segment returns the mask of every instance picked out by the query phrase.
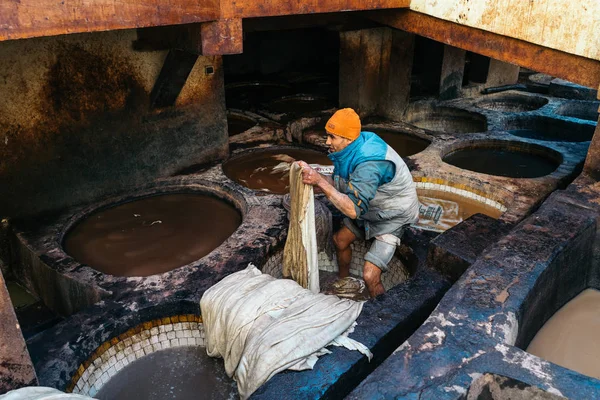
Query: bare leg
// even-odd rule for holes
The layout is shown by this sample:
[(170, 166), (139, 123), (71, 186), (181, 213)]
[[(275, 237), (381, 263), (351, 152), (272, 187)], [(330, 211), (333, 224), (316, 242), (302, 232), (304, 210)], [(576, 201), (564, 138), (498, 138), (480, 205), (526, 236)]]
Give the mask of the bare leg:
[(352, 257), (352, 250), (350, 245), (357, 238), (352, 231), (345, 226), (342, 226), (342, 228), (334, 234), (333, 239), (336, 248), (337, 258), (339, 269), (339, 277), (342, 278), (349, 276), (350, 265)]
[(381, 279), (381, 269), (369, 261), (365, 261), (363, 272), (363, 277), (372, 298), (374, 298), (379, 295), (385, 293), (385, 290), (382, 284)]

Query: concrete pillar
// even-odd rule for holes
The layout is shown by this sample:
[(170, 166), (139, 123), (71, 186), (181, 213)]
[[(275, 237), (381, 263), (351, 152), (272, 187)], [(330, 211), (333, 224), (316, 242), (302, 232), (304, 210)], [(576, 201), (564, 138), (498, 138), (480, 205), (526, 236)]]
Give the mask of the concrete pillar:
[(485, 87), (490, 87), (501, 86), (505, 85), (516, 84), (518, 80), (520, 68), (518, 65), (511, 64), (500, 61), (494, 59), (490, 59), (488, 74), (486, 82)]
[(397, 30), (387, 29), (386, 43), (389, 48), (389, 59), (384, 58), (384, 60), (381, 77), (381, 96), (379, 106), (379, 115), (396, 120), (401, 119), (409, 103), (411, 83), (411, 75), (413, 63), (414, 45), (414, 35), (403, 31)]
[(339, 88), (340, 107), (353, 107), (361, 117), (376, 114), (391, 118), (400, 117), (408, 104), (410, 92), (410, 78), (414, 41), (414, 35), (388, 28), (377, 28), (354, 31), (340, 32), (340, 77)]
[(30, 357), (18, 322), (9, 295), (4, 279), (0, 272), (0, 361), (0, 393), (4, 393), (11, 390), (26, 386), (34, 386), (38, 383), (34, 368)]
[(466, 54), (466, 51), (449, 45), (445, 45), (444, 50), (442, 66), (441, 70), (439, 96), (440, 100), (446, 100), (460, 97), (463, 80)]

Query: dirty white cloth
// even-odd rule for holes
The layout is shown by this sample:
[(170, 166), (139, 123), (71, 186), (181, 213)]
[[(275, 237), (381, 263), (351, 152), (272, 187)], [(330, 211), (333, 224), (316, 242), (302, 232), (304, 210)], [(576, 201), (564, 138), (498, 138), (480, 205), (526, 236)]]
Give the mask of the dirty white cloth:
[(320, 293), (319, 281), (318, 252), (316, 237), (314, 200), (313, 186), (302, 183), (302, 168), (296, 163), (292, 163), (290, 171), (290, 206), (288, 235), (284, 249), (283, 262), (283, 276), (291, 278), (304, 288), (308, 288), (314, 293)]
[(224, 358), (226, 373), (237, 381), (240, 398), (245, 399), (275, 374), (286, 369), (312, 369), (319, 355), (328, 353), (325, 347), (329, 345), (341, 345), (353, 350), (357, 350), (371, 358), (371, 354), (367, 347), (347, 337), (362, 309), (363, 303), (319, 293), (315, 294), (289, 279), (277, 279), (263, 273), (251, 264), (245, 269), (228, 276), (205, 292), (200, 303), (206, 338), (206, 348), (209, 356)]
[(459, 204), (453, 201), (426, 197), (419, 197), (420, 205), (419, 211), (420, 215), (419, 220), (414, 226), (420, 229), (433, 231), (436, 232), (443, 232), (463, 221), (462, 220)]
[(93, 398), (81, 395), (65, 393), (57, 389), (46, 387), (30, 386), (32, 387), (25, 387), (10, 391), (3, 395), (0, 395), (0, 400), (89, 400)]

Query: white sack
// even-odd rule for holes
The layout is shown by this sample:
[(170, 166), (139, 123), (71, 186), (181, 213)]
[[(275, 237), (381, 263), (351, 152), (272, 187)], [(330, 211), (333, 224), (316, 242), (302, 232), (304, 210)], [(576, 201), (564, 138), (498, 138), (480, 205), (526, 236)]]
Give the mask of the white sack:
[(278, 372), (289, 368), (298, 369), (312, 368), (318, 355), (325, 354), (322, 349), (330, 344), (345, 345), (351, 349), (356, 349), (371, 357), (369, 350), (363, 345), (349, 338), (338, 338), (350, 329), (361, 312), (363, 303), (337, 297), (332, 295), (315, 294), (289, 279), (276, 279), (261, 272), (251, 264), (246, 269), (230, 275), (206, 291), (201, 300), (200, 305), (206, 336), (207, 353), (211, 356), (224, 358), (227, 373), (237, 381), (240, 397), (245, 400), (260, 386)]

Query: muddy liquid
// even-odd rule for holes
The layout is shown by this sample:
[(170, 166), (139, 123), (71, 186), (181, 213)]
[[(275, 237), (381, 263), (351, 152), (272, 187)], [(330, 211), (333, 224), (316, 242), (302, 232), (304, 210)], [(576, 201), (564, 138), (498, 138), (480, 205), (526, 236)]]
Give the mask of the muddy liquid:
[(301, 114), (324, 110), (328, 109), (332, 107), (331, 103), (325, 99), (319, 98), (291, 98), (287, 99), (283, 99), (274, 101), (269, 104), (269, 110), (279, 113), (290, 113)]
[(404, 133), (382, 129), (373, 129), (372, 131), (379, 136), (402, 157), (407, 157), (418, 153), (424, 150), (429, 144), (427, 140), (415, 137)]
[(558, 167), (558, 163), (551, 159), (535, 154), (517, 151), (506, 150), (491, 148), (476, 148), (472, 149), (464, 149), (449, 154), (443, 158), (444, 162), (466, 170), (492, 175), (517, 178), (533, 178), (545, 176), (551, 173)]
[(256, 122), (249, 118), (245, 118), (240, 116), (233, 115), (229, 115), (227, 118), (228, 128), (228, 132), (229, 136), (234, 136), (244, 132), (256, 125)]
[(228, 161), (223, 165), (223, 169), (226, 176), (238, 183), (248, 188), (261, 191), (278, 194), (285, 194), (289, 192), (289, 170), (291, 163), (295, 160), (302, 160), (310, 164), (332, 165), (332, 161), (327, 158), (326, 154), (311, 150), (305, 149), (269, 149), (249, 153)]
[(595, 378), (600, 379), (600, 324), (600, 291), (592, 289), (586, 289), (556, 312), (545, 324), (536, 335), (526, 350), (530, 353), (562, 366)]
[(223, 201), (206, 195), (190, 194), (169, 194), (144, 198), (94, 213), (74, 227), (67, 235), (64, 244), (66, 252), (78, 261), (104, 273), (119, 276), (147, 276), (165, 272), (187, 264), (203, 257), (224, 242), (237, 228), (241, 223), (241, 215), (234, 207)]
[(499, 209), (472, 199), (463, 197), (455, 193), (434, 190), (422, 189), (418, 189), (417, 193), (421, 204), (420, 209), (420, 218), (417, 225), (423, 229), (442, 232), (456, 225), (474, 214), (479, 213), (487, 215), (493, 218), (499, 218), (502, 213)]
[(187, 347), (181, 347), (157, 351), (135, 361), (124, 368), (106, 383), (102, 387), (95, 397), (101, 400), (128, 400), (133, 399), (156, 400), (173, 399), (184, 400), (209, 399), (214, 400), (235, 399), (239, 398), (235, 381), (227, 376), (224, 369), (223, 360), (209, 357), (203, 347)]

